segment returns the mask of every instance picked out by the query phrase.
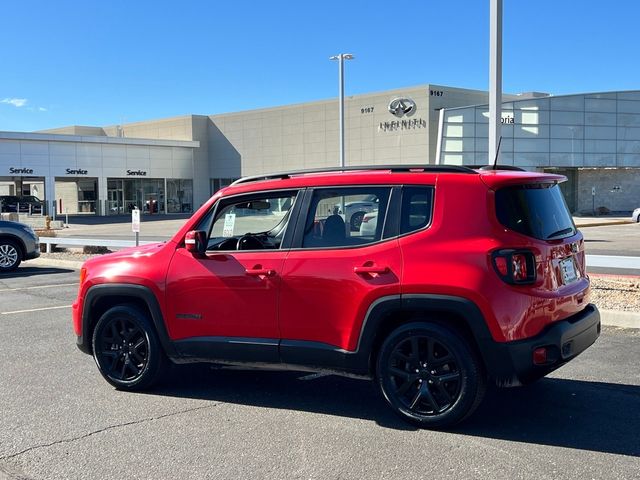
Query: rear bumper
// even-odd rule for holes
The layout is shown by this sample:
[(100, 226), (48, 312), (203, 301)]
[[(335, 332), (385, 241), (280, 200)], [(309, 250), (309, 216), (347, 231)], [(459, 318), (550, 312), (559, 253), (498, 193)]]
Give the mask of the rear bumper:
[[(523, 340), (502, 344), (500, 357), (504, 359), (497, 371), (489, 372), (499, 386), (513, 386), (529, 383), (547, 374), (563, 365), (577, 356), (594, 343), (600, 334), (601, 327), (599, 311), (595, 305), (589, 304), (580, 312), (566, 319), (552, 324), (537, 336)], [(538, 365), (533, 362), (533, 351), (544, 346), (548, 355), (545, 363)]]

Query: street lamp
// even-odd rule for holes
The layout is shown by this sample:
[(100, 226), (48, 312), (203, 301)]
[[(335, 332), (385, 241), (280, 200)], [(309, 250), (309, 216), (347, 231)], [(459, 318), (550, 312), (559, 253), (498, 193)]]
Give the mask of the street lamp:
[(345, 54), (341, 53), (330, 57), (330, 60), (339, 60), (339, 119), (340, 141), (340, 167), (345, 167), (345, 155), (344, 122), (344, 60), (350, 60), (355, 57), (351, 54)]

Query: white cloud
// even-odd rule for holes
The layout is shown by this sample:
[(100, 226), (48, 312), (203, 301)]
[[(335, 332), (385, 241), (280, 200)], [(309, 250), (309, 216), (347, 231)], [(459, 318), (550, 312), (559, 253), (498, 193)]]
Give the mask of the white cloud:
[(5, 98), (1, 100), (0, 99), (0, 103), (9, 104), (14, 106), (18, 108), (22, 107), (27, 104), (28, 100), (24, 98)]
[(38, 110), (42, 112), (46, 112), (48, 109), (44, 107), (38, 107)]

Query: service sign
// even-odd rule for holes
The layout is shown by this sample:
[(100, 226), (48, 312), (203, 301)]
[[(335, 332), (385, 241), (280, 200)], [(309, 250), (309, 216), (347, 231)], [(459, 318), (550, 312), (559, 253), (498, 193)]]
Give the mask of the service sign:
[(140, 233), (140, 210), (136, 208), (134, 208), (131, 213), (132, 213), (132, 231), (136, 233)]

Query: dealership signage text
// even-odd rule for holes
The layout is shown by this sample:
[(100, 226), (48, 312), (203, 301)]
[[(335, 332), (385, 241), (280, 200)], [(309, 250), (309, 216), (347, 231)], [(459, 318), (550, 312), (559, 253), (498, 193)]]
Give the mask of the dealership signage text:
[(147, 174), (147, 172), (146, 171), (138, 170), (127, 170), (126, 172), (127, 176), (146, 176)]
[(87, 175), (88, 173), (88, 171), (83, 169), (71, 169), (67, 168), (66, 170), (66, 174), (69, 175)]
[(419, 129), (422, 128), (426, 128), (427, 122), (421, 118), (416, 119), (398, 120), (392, 121), (380, 122), (378, 129), (380, 131), (386, 132), (386, 131), (409, 130)]
[(27, 168), (18, 168), (10, 167), (9, 169), (9, 173), (12, 174), (33, 174), (33, 169)]

